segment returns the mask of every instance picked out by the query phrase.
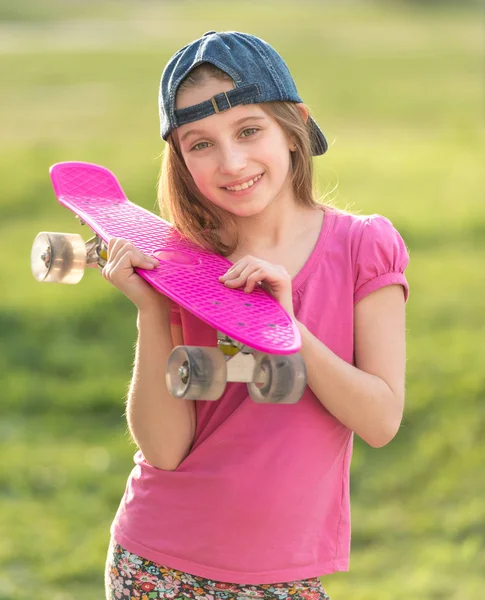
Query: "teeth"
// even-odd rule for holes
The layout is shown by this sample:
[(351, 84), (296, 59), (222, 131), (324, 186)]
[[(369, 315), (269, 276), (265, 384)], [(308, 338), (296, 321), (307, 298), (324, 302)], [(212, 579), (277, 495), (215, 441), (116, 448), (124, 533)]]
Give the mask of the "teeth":
[(243, 184), (232, 186), (227, 186), (226, 189), (230, 191), (240, 191), (249, 187), (250, 187), (259, 180), (262, 176), (263, 175), (260, 175), (256, 177), (255, 178), (243, 183)]

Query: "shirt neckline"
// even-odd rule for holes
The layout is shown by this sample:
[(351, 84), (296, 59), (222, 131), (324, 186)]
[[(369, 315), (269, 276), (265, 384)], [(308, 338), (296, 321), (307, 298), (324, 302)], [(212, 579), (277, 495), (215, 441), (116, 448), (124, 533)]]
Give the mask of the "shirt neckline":
[(293, 294), (305, 283), (312, 273), (316, 264), (320, 261), (322, 255), (325, 247), (329, 232), (333, 224), (335, 217), (335, 215), (331, 207), (322, 207), (322, 211), (324, 212), (324, 216), (319, 236), (315, 245), (310, 255), (304, 265), (292, 280), (292, 290)]

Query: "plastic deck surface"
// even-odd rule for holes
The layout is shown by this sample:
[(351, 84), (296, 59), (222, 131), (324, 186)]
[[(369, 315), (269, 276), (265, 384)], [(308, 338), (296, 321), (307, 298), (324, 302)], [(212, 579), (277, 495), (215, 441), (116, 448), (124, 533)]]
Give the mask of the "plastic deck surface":
[(137, 273), (158, 290), (216, 329), (250, 347), (263, 352), (275, 354), (291, 354), (301, 349), (301, 338), (298, 330), (287, 313), (276, 300), (263, 290), (258, 288), (248, 295), (240, 289), (229, 289), (217, 280), (232, 265), (227, 259), (202, 249), (182, 237), (170, 224), (154, 214), (130, 202), (126, 197), (116, 177), (108, 170), (97, 165), (79, 162), (66, 162), (54, 165), (50, 170), (51, 177), (56, 195), (60, 203), (72, 211), (106, 242), (115, 237), (121, 237), (131, 242), (144, 253), (159, 258), (159, 266), (152, 270), (136, 269)]

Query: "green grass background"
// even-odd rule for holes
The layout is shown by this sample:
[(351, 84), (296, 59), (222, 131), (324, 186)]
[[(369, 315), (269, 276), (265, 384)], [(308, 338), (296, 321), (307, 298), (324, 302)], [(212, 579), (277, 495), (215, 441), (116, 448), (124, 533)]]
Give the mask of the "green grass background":
[(303, 96), (330, 141), (329, 154), (315, 161), (320, 191), (330, 191), (337, 205), (388, 216), (404, 236), (410, 252), (408, 321), (407, 403), (402, 429), (392, 444), (376, 451), (357, 439), (352, 470), (353, 547), (350, 572), (324, 578), (331, 600), (479, 600), (485, 597), (485, 327), (484, 310), (485, 274), (483, 13), (476, 2), (288, 2), (103, 1), (68, 2), (46, 0), (0, 3), (0, 382), (0, 600), (87, 600), (103, 598), (102, 577), (110, 525), (131, 469), (134, 447), (127, 436), (123, 412), (136, 335), (134, 307), (92, 270), (78, 286), (42, 286), (33, 280), (29, 265), (31, 242), (39, 230), (84, 232), (68, 212), (56, 204), (48, 175), (49, 165), (62, 160), (83, 160), (102, 164), (114, 171), (131, 199), (153, 210), (161, 144), (158, 134), (157, 89), (162, 68), (174, 50), (208, 30), (237, 29), (260, 35), (274, 45), (286, 58)]

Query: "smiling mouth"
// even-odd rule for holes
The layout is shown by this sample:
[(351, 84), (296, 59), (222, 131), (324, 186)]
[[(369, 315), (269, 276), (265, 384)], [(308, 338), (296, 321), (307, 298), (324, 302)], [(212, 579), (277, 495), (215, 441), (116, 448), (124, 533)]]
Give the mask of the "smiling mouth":
[(248, 188), (255, 184), (256, 182), (260, 180), (263, 175), (264, 174), (261, 174), (241, 184), (236, 185), (232, 186), (227, 186), (223, 189), (226, 189), (230, 191), (240, 191)]

